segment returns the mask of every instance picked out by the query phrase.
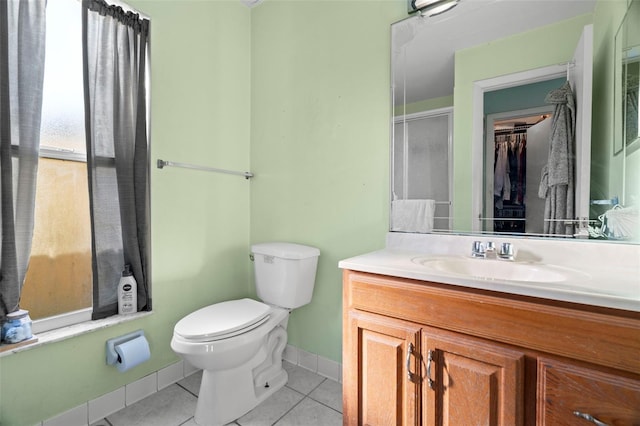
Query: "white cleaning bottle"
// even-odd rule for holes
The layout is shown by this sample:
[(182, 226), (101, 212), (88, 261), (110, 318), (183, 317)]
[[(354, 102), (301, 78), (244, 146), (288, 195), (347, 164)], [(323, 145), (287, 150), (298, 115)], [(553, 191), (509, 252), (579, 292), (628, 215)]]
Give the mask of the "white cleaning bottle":
[(117, 288), (118, 308), (118, 314), (131, 314), (137, 312), (137, 284), (134, 278), (129, 264), (126, 264)]

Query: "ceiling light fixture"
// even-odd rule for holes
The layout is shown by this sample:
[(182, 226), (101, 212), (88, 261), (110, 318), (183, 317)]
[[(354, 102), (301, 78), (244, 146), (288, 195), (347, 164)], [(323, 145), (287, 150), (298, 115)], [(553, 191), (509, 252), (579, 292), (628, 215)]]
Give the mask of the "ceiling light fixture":
[(408, 13), (411, 14), (418, 12), (424, 17), (432, 17), (443, 13), (451, 9), (457, 5), (459, 0), (408, 0)]

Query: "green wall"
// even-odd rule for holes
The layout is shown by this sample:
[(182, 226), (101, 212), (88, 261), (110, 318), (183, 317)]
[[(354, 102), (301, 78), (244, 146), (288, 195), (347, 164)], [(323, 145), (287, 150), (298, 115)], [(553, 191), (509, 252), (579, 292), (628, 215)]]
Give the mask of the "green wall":
[[(152, 285), (154, 312), (148, 317), (0, 358), (0, 424), (8, 426), (32, 425), (127, 384), (178, 360), (170, 348), (169, 344), (175, 322), (187, 313), (207, 304), (246, 295), (251, 283), (248, 255), (249, 237), (249, 182), (238, 177), (174, 168), (158, 169), (154, 167), (151, 173), (152, 221)], [(158, 158), (240, 170), (249, 169), (250, 131), (250, 39), (251, 11), (238, 1), (161, 1), (133, 0), (129, 4), (152, 17), (151, 40), (151, 123), (152, 165)], [(105, 365), (105, 340), (140, 328), (145, 329), (153, 355), (150, 361), (125, 373), (119, 373), (114, 367)]]
[(293, 345), (336, 361), (341, 361), (341, 272), (336, 265), (340, 259), (382, 248), (388, 228), (390, 80), (390, 24), (406, 16), (406, 5), (400, 1), (288, 1), (268, 0), (252, 11), (252, 127), (251, 166), (257, 177), (252, 181), (251, 202), (251, 241), (259, 242), (277, 239), (311, 245), (319, 248), (321, 253), (312, 303), (293, 312), (289, 325), (289, 342)]
[[(177, 168), (152, 169), (152, 284), (154, 312), (148, 317), (0, 358), (0, 425), (31, 425), (111, 391), (177, 361), (168, 344), (176, 321), (191, 311), (214, 302), (254, 294), (249, 244), (278, 239), (317, 246), (321, 252), (313, 303), (294, 312), (289, 324), (290, 344), (340, 362), (341, 358), (341, 274), (337, 264), (340, 259), (382, 247), (388, 226), (390, 24), (407, 16), (403, 1), (389, 0), (365, 3), (347, 0), (288, 1), (270, 0), (250, 10), (238, 0), (129, 0), (130, 5), (151, 16), (151, 120), (152, 164), (158, 158), (257, 173), (254, 180)], [(124, 374), (105, 364), (104, 341), (143, 327), (152, 350), (152, 360)]]
[(410, 114), (442, 108), (453, 107), (453, 95), (436, 98), (430, 99), (409, 104), (408, 103), (404, 109), (401, 104), (396, 107), (394, 111), (394, 116), (400, 116), (404, 114)]

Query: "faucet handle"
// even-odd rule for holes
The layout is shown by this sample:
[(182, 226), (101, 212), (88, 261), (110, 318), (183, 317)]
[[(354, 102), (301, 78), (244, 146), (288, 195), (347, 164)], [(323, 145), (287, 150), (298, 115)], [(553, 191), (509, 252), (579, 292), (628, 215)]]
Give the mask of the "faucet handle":
[(471, 256), (474, 257), (485, 257), (485, 250), (483, 245), (481, 241), (474, 241), (472, 247), (472, 251)]
[(498, 256), (502, 259), (510, 260), (514, 260), (515, 254), (515, 252), (513, 244), (511, 243), (506, 242), (501, 244), (500, 249), (498, 253)]

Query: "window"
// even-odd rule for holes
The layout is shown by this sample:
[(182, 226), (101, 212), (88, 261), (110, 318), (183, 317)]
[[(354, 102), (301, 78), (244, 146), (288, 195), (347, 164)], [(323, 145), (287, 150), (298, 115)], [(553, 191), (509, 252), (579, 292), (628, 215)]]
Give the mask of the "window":
[(90, 319), (92, 300), (91, 236), (90, 228), (84, 121), (81, 30), (81, 5), (79, 1), (68, 0), (47, 2), (47, 24), (45, 68), (40, 149), (37, 183), (34, 232), (31, 255), (21, 298), (21, 305), (30, 311), (30, 316), (35, 320), (56, 317), (37, 323), (37, 330), (42, 331)]
[[(110, 6), (101, 1), (57, 0), (38, 10), (35, 19), (41, 19), (46, 11), (46, 55), (37, 57), (44, 59), (44, 80), (38, 168), (28, 160), (29, 151), (15, 149), (15, 159), (25, 160), (31, 174), (15, 173), (32, 181), (37, 169), (37, 183), (34, 206), (31, 201), (33, 192), (23, 191), (26, 209), (34, 208), (33, 237), (24, 286), (19, 288), (20, 275), (10, 286), (13, 307), (20, 300), (20, 307), (29, 310), (34, 321), (34, 332), (40, 332), (92, 319), (105, 318), (118, 312), (115, 286), (125, 265), (131, 265), (138, 284), (138, 310), (150, 310), (149, 283), (149, 200), (147, 116), (146, 65), (149, 20), (115, 6)], [(25, 148), (36, 146), (32, 137), (22, 137)], [(88, 87), (87, 120), (85, 130), (85, 83)], [(31, 215), (22, 222), (31, 230)], [(40, 32), (34, 33), (34, 39), (43, 35), (43, 26), (39, 25)], [(31, 110), (40, 110), (39, 100)], [(37, 95), (38, 86), (30, 85), (33, 90)], [(83, 39), (87, 41), (83, 58)], [(26, 266), (22, 260), (21, 275)], [(117, 94), (112, 87), (121, 87)]]

